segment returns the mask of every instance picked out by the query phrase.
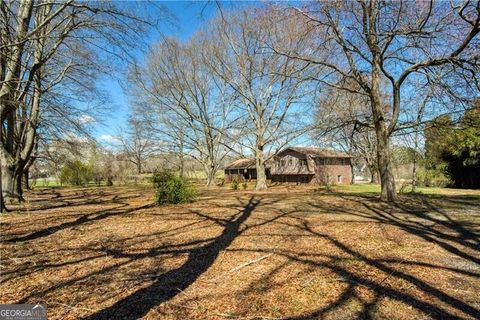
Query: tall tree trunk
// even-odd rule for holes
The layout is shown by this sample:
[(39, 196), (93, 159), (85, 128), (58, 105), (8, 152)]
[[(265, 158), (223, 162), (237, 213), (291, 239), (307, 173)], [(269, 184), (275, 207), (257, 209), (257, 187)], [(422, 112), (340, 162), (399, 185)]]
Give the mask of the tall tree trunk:
[(267, 188), (267, 179), (266, 175), (264, 157), (263, 150), (263, 146), (257, 146), (255, 154), (255, 162), (257, 174), (257, 178), (256, 183), (255, 190), (266, 190)]
[[(6, 105), (0, 104), (1, 110), (0, 123), (1, 127), (6, 119), (6, 144), (3, 145), (3, 127), (0, 134), (0, 158), (1, 174), (2, 192), (5, 203), (15, 203), (23, 201), (22, 179), (24, 174), (24, 169), (29, 166), (28, 162), (32, 161), (31, 154), (35, 144), (39, 113), (41, 93), (41, 68), (35, 67), (39, 65), (42, 59), (42, 55), (45, 39), (40, 37), (35, 47), (34, 62), (34, 67), (31, 72), (34, 74), (34, 90), (31, 102), (31, 112), (27, 122), (25, 118), (16, 119), (16, 107), (5, 112)], [(21, 3), (22, 10), (25, 10), (22, 24), (25, 23), (27, 28), (30, 19), (33, 1), (25, 1)], [(12, 96), (11, 92), (6, 91), (5, 96)], [(25, 124), (18, 126), (17, 123), (19, 121)], [(0, 94), (0, 102), (3, 102), (1, 98), (5, 95)], [(17, 78), (20, 70), (16, 70), (16, 76)], [(2, 86), (2, 89), (9, 86)], [(15, 137), (17, 140), (14, 146)], [(19, 132), (15, 132), (16, 128)]]
[[(378, 183), (378, 178), (377, 180), (378, 172), (378, 171), (375, 164), (370, 157), (365, 157), (365, 159), (370, 175), (370, 183)], [(376, 158), (376, 153), (375, 155), (375, 160)]]
[(385, 126), (380, 126), (377, 130), (377, 151), (378, 167), (380, 176), (381, 190), (381, 200), (391, 202), (395, 201), (397, 197), (396, 192), (395, 181), (392, 168), (391, 157), (389, 143), (389, 137)]
[(377, 179), (376, 169), (374, 167), (370, 167), (370, 175), (371, 175), (370, 179), (370, 183), (372, 183), (373, 184), (378, 182)]
[[(27, 41), (23, 41), (28, 31), (28, 27), (31, 21), (33, 1), (20, 1), (19, 6), (17, 20), (15, 45), (10, 48), (6, 69), (6, 73), (2, 79), (2, 83), (0, 91), (0, 146), (1, 186), (2, 197), (0, 206), (3, 211), (5, 203), (16, 202), (21, 200), (21, 195), (17, 194), (15, 171), (15, 167), (12, 155), (14, 154), (13, 149), (13, 137), (12, 133), (14, 124), (13, 120), (18, 106), (14, 102), (14, 95), (13, 91), (19, 81), (22, 64), (22, 56), (24, 52), (24, 47)], [(5, 132), (7, 136), (3, 138), (4, 126), (8, 126)], [(6, 138), (6, 142), (4, 145), (4, 138)]]
[(184, 177), (185, 173), (185, 164), (184, 145), (184, 135), (182, 130), (179, 146), (179, 150), (180, 172), (180, 176), (183, 177)]
[[(396, 200), (396, 196), (395, 181), (392, 168), (389, 142), (391, 132), (386, 120), (386, 111), (381, 96), (380, 84), (381, 80), (381, 62), (382, 56), (378, 47), (376, 44), (374, 31), (370, 30), (374, 33), (369, 35), (368, 41), (373, 54), (372, 73), (370, 96), (371, 107), (374, 121), (377, 145), (377, 163), (380, 175), (381, 191), (381, 200), (384, 201), (392, 202)], [(394, 102), (398, 103), (398, 96), (395, 96)], [(392, 126), (394, 121), (393, 119), (391, 124)]]
[[(14, 163), (12, 157), (13, 153), (13, 137), (12, 133), (14, 124), (12, 121), (14, 118), (17, 106), (13, 101), (14, 97), (13, 91), (19, 81), (22, 63), (22, 56), (24, 52), (24, 47), (27, 41), (23, 41), (28, 30), (32, 15), (33, 1), (21, 1), (19, 5), (17, 20), (15, 45), (10, 49), (10, 53), (6, 67), (6, 73), (3, 78), (0, 93), (0, 146), (1, 186), (2, 197), (0, 206), (3, 211), (5, 203), (16, 202), (21, 201), (21, 195), (17, 194)], [(6, 144), (4, 144), (3, 130), (5, 123), (7, 127), (6, 134)]]
[(142, 174), (142, 166), (141, 161), (138, 161), (137, 164), (137, 172), (138, 174)]
[[(26, 190), (31, 190), (31, 188), (29, 182), (29, 176), (30, 168), (33, 164), (35, 162), (36, 158), (35, 156), (30, 156), (23, 170), (23, 185)], [(36, 145), (35, 143), (35, 149), (39, 148), (38, 147), (37, 143)]]
[(207, 165), (205, 169), (206, 173), (207, 182), (206, 185), (207, 187), (211, 187), (215, 185), (215, 176), (216, 172), (215, 167), (214, 165)]
[[(0, 157), (1, 175), (1, 179), (3, 199), (5, 204), (19, 203), (23, 200), (22, 197), (21, 186), (22, 185), (18, 186), (18, 177), (20, 165), (24, 165), (12, 156), (13, 152), (13, 139), (14, 135), (13, 130), (7, 130), (7, 142), (6, 147), (0, 146)], [(14, 125), (8, 122), (7, 122), (7, 129)], [(0, 132), (0, 139), (2, 135)]]
[(26, 168), (23, 173), (24, 188), (27, 190), (31, 190), (31, 188), (29, 182), (29, 170), (30, 169)]
[(183, 177), (184, 177), (185, 173), (184, 174), (185, 168), (184, 170), (185, 164), (185, 163), (183, 151), (181, 151), (179, 156), (180, 160), (180, 176)]
[(370, 183), (378, 183), (378, 179), (379, 173), (377, 169), (375, 164), (371, 163), (367, 163), (370, 174)]
[(19, 203), (23, 200), (22, 195), (22, 191), (21, 186), (18, 186), (19, 182), (21, 182), (21, 174), (19, 178), (17, 167), (14, 165), (6, 165), (3, 160), (1, 166), (1, 179), (3, 198), (4, 202), (7, 204)]
[(6, 206), (5, 205), (3, 194), (3, 190), (2, 183), (3, 185), (1, 178), (2, 180), (2, 174), (3, 170), (2, 169), (0, 164), (0, 167), (0, 201), (0, 214), (6, 212), (7, 210)]
[(414, 154), (413, 161), (412, 178), (412, 193), (414, 193), (416, 192), (417, 182), (417, 168), (416, 154)]
[[(7, 212), (7, 209), (4, 202), (3, 196), (4, 195), (0, 194), (0, 214)], [(0, 186), (0, 193), (2, 192)], [(1, 186), (1, 182), (0, 184)]]
[(351, 179), (350, 184), (355, 184), (355, 180), (354, 167), (352, 162), (350, 162), (351, 175)]
[(423, 114), (427, 99), (425, 99), (423, 104), (420, 109), (418, 113), (415, 127), (414, 142), (413, 158), (412, 179), (412, 193), (415, 193), (416, 191), (418, 181), (417, 172), (417, 154), (418, 146), (419, 140), (418, 142), (419, 128), (420, 124)]
[(15, 171), (15, 182), (16, 194), (20, 196), (19, 200), (21, 201), (19, 202), (23, 202), (23, 186), (22, 184), (24, 168), (23, 169), (23, 164), (18, 164)]

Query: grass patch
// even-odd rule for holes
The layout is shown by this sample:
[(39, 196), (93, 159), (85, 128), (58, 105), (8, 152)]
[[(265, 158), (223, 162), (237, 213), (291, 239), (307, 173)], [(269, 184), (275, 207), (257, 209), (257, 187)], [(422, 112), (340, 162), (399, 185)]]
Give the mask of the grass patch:
[[(441, 196), (445, 195), (449, 196), (458, 197), (462, 197), (476, 199), (480, 199), (480, 192), (476, 190), (458, 189), (450, 188), (428, 187), (417, 187), (416, 194), (420, 195)], [(377, 196), (380, 194), (381, 188), (379, 184), (365, 183), (367, 184), (340, 185), (336, 185), (332, 187), (332, 191), (336, 192), (352, 194), (363, 196)], [(408, 194), (411, 193), (411, 187), (404, 190), (404, 194)]]

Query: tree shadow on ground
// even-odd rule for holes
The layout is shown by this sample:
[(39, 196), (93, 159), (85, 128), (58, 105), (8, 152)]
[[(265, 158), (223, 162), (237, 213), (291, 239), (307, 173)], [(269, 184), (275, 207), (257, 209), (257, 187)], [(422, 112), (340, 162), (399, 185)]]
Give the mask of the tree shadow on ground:
[[(327, 264), (321, 265), (328, 268), (347, 280), (350, 284), (343, 294), (333, 303), (328, 306), (328, 310), (332, 310), (332, 305), (336, 307), (347, 301), (349, 297), (353, 294), (353, 287), (362, 285), (374, 290), (376, 297), (388, 297), (395, 300), (403, 302), (429, 315), (435, 319), (443, 319), (448, 318), (450, 319), (459, 318), (449, 312), (429, 302), (423, 301), (409, 294), (388, 286), (384, 283), (364, 278), (345, 268), (335, 264)], [(368, 257), (355, 250), (338, 240), (330, 236), (315, 231), (305, 224), (303, 229), (322, 238), (327, 239), (343, 252), (363, 262), (370, 267), (372, 267), (392, 277), (406, 281), (427, 294), (431, 295), (454, 308), (473, 317), (480, 317), (480, 311), (466, 303), (445, 293), (420, 279), (403, 271), (394, 268), (383, 262)], [(307, 315), (299, 317), (293, 317), (290, 319), (310, 319), (325, 313), (325, 308)], [(365, 304), (363, 315), (367, 316), (366, 310), (374, 308), (370, 302), (370, 306)]]
[[(307, 252), (273, 249), (232, 249), (233, 252), (242, 252), (249, 251), (254, 252), (273, 253), (288, 259), (285, 264), (293, 262), (312, 267), (329, 270), (338, 276), (339, 281), (347, 283), (347, 285), (335, 300), (320, 308), (301, 315), (281, 317), (282, 319), (303, 320), (323, 318), (327, 313), (336, 314), (341, 318), (340, 308), (344, 307), (353, 299), (357, 300), (362, 306), (360, 311), (355, 315), (350, 315), (349, 318), (362, 319), (371, 319), (376, 317), (374, 313), (382, 299), (386, 298), (406, 304), (418, 310), (434, 319), (464, 319), (445, 309), (439, 304), (430, 302), (403, 290), (392, 287), (386, 279), (403, 281), (421, 291), (424, 295), (433, 296), (452, 309), (474, 318), (480, 318), (480, 310), (459, 299), (448, 294), (419, 278), (389, 264), (395, 264), (399, 265), (404, 263), (425, 266), (431, 268), (443, 268), (443, 267), (412, 261), (372, 259), (342, 242), (329, 235), (314, 230), (305, 219), (297, 218), (298, 222), (294, 224), (288, 223), (289, 227), (297, 228), (298, 232), (294, 235), (314, 236), (320, 239), (327, 240), (339, 250), (339, 254), (333, 255), (316, 254), (312, 259), (312, 252)], [(363, 262), (365, 268), (373, 269), (384, 274), (384, 278), (380, 281), (365, 276), (354, 269), (343, 266), (337, 262), (350, 259)], [(373, 292), (373, 297), (367, 300), (358, 294), (356, 288), (367, 288)], [(470, 276), (479, 279), (480, 274), (459, 269), (451, 268), (444, 268), (450, 271)], [(257, 282), (262, 282), (272, 276), (281, 266), (261, 277)], [(319, 257), (327, 258), (327, 261), (317, 261)], [(255, 287), (255, 284), (250, 284), (250, 288)]]
[(253, 211), (259, 205), (260, 200), (252, 197), (240, 212), (226, 220), (207, 217), (212, 221), (224, 227), (222, 233), (212, 241), (200, 246), (194, 248), (189, 251), (187, 261), (178, 268), (167, 272), (157, 277), (150, 279), (154, 282), (146, 287), (135, 292), (129, 296), (117, 302), (111, 306), (83, 319), (110, 319), (117, 318), (121, 315), (121, 319), (137, 319), (144, 316), (154, 307), (161, 303), (169, 300), (190, 286), (202, 274), (213, 264), (221, 251), (226, 249), (241, 232), (240, 227), (246, 221)]
[[(261, 218), (248, 219), (257, 207), (266, 203), (264, 199), (252, 196), (242, 209), (229, 216), (206, 214), (198, 210), (189, 210), (201, 220), (189, 222), (177, 228), (147, 235), (153, 237), (161, 236), (163, 232), (188, 231), (191, 227), (200, 228), (200, 223), (207, 222), (223, 229), (218, 236), (205, 239), (196, 239), (178, 244), (167, 244), (153, 247), (147, 251), (132, 253), (124, 249), (106, 248), (92, 249), (94, 255), (71, 263), (81, 262), (107, 255), (120, 259), (118, 263), (57, 284), (41, 292), (24, 297), (19, 303), (25, 303), (49, 293), (92, 277), (97, 274), (115, 273), (119, 268), (148, 257), (159, 257), (165, 254), (187, 255), (186, 261), (173, 270), (154, 269), (155, 274), (142, 273), (148, 285), (119, 300), (107, 307), (84, 318), (89, 319), (138, 319), (148, 314), (153, 308), (175, 297), (190, 286), (215, 263), (221, 251), (267, 253), (287, 259), (283, 264), (277, 264), (271, 271), (264, 274), (259, 281), (268, 281), (286, 265), (295, 264), (315, 270), (328, 270), (346, 284), (334, 301), (306, 313), (282, 317), (282, 319), (314, 319), (337, 313), (352, 300), (358, 301), (361, 307), (357, 314), (349, 318), (369, 319), (375, 317), (375, 312), (385, 298), (410, 306), (433, 319), (461, 319), (460, 314), (473, 318), (480, 318), (480, 311), (468, 303), (441, 290), (437, 287), (400, 267), (405, 265), (419, 266), (431, 269), (443, 269), (477, 279), (480, 277), (479, 273), (458, 268), (392, 258), (373, 258), (339, 238), (322, 231), (322, 225), (311, 223), (310, 218), (315, 215), (337, 213), (352, 216), (352, 223), (373, 223), (392, 226), (436, 245), (478, 266), (477, 257), (466, 250), (478, 250), (478, 233), (455, 220), (427, 198), (411, 203), (406, 202), (392, 206), (381, 203), (372, 198), (355, 195), (338, 194), (345, 202), (340, 204), (323, 201), (320, 197), (309, 203), (303, 204), (304, 208), (296, 208), (290, 211), (279, 209)], [(335, 254), (329, 255), (322, 251), (315, 253), (298, 250), (284, 250), (274, 247), (247, 249), (229, 249), (233, 241), (247, 230), (264, 226), (275, 222), (285, 237), (309, 237), (326, 242), (336, 249)], [(112, 215), (126, 213), (124, 209), (115, 208), (109, 213), (91, 213), (74, 221), (59, 225), (57, 231), (80, 224), (106, 218)], [(343, 258), (362, 262), (363, 267), (374, 270), (384, 276), (379, 280), (340, 263)], [(414, 288), (420, 295), (392, 286), (389, 280), (401, 281)], [(358, 294), (358, 288), (367, 288), (373, 292), (372, 297), (368, 299)], [(34, 240), (49, 234), (34, 233), (29, 235)], [(256, 289), (255, 283), (251, 283), (244, 294)], [(353, 210), (345, 205), (354, 202), (359, 210)], [(423, 297), (433, 297), (438, 303)], [(354, 216), (362, 219), (354, 221)], [(349, 223), (349, 218), (341, 221)], [(149, 240), (140, 238), (139, 242)], [(278, 285), (290, 285), (286, 282)], [(251, 318), (247, 310), (245, 315)]]
[[(420, 198), (421, 202), (416, 201), (412, 203), (406, 201), (403, 203), (398, 203), (392, 206), (383, 205), (383, 208), (365, 199), (342, 196), (346, 200), (353, 201), (363, 206), (371, 213), (368, 218), (373, 219), (385, 225), (393, 225), (409, 233), (422, 238), (427, 241), (436, 244), (446, 250), (457, 256), (465, 259), (473, 263), (480, 264), (480, 258), (471, 254), (466, 252), (467, 248), (476, 252), (480, 251), (480, 236), (477, 232), (467, 229), (463, 224), (456, 221), (449, 215), (439, 209), (425, 198)], [(395, 208), (399, 209), (404, 212), (394, 213)], [(357, 213), (356, 215), (360, 216), (363, 214)]]
[[(155, 205), (152, 203), (136, 207), (129, 207), (129, 204), (114, 198), (112, 201), (106, 201), (102, 202), (102, 205), (115, 204), (119, 205), (114, 208), (106, 210), (105, 209), (86, 214), (81, 215), (74, 220), (38, 230), (27, 235), (9, 238), (1, 241), (2, 242), (6, 242), (13, 243), (17, 242), (30, 241), (50, 236), (62, 230), (79, 226), (88, 223), (109, 218), (109, 217), (132, 213), (136, 211), (150, 208)], [(76, 213), (75, 216), (79, 216)]]
[[(419, 298), (399, 289), (390, 286), (384, 281), (388, 278), (404, 281), (427, 295), (434, 297), (452, 309), (474, 318), (480, 318), (480, 310), (467, 303), (444, 292), (421, 279), (398, 268), (391, 266), (391, 264), (402, 264), (444, 269), (475, 278), (480, 278), (480, 273), (449, 267), (437, 266), (421, 262), (392, 259), (383, 260), (370, 258), (339, 240), (329, 235), (314, 230), (306, 219), (298, 218), (299, 222), (291, 226), (295, 227), (303, 234), (309, 234), (327, 240), (343, 253), (347, 254), (356, 260), (362, 261), (366, 267), (375, 269), (387, 275), (382, 281), (376, 281), (362, 276), (338, 264), (334, 263), (335, 259), (327, 262), (318, 262), (301, 253), (285, 252), (279, 251), (275, 252), (291, 260), (304, 264), (329, 269), (346, 281), (348, 285), (336, 300), (324, 307), (299, 316), (286, 317), (285, 319), (311, 319), (320, 318), (329, 312), (334, 311), (354, 298), (362, 304), (363, 310), (355, 318), (368, 319), (373, 317), (372, 312), (381, 299), (387, 298), (404, 303), (420, 311), (434, 319), (463, 319), (440, 306)], [(330, 207), (331, 210), (372, 220), (383, 225), (392, 225), (408, 233), (435, 244), (456, 256), (464, 259), (477, 266), (477, 271), (480, 263), (478, 256), (471, 255), (458, 248), (463, 248), (478, 252), (479, 248), (479, 236), (477, 232), (468, 229), (432, 203), (427, 198), (421, 197), (422, 207), (417, 201), (413, 203), (405, 202), (391, 206), (383, 204), (368, 196), (337, 194), (346, 201), (352, 201), (362, 205), (367, 212), (356, 212), (337, 206)], [(363, 300), (355, 291), (355, 287), (365, 287), (374, 291), (374, 298), (369, 301)], [(468, 198), (468, 204), (472, 207), (479, 204), (475, 199)], [(404, 214), (395, 214), (393, 208), (400, 209)], [(322, 205), (316, 206), (320, 209), (325, 209)], [(439, 217), (431, 213), (433, 210)], [(416, 218), (413, 222), (411, 218)]]
[(104, 205), (109, 203), (105, 198), (113, 195), (112, 199), (109, 201), (118, 202), (141, 196), (141, 192), (137, 194), (131, 194), (122, 189), (122, 192), (113, 192), (109, 190), (86, 188), (78, 189), (71, 193), (65, 192), (63, 193), (57, 190), (49, 188), (29, 191), (29, 197), (28, 206), (24, 203), (13, 205), (9, 207), (10, 211), (20, 213), (32, 213), (56, 209), (86, 206), (93, 205)]

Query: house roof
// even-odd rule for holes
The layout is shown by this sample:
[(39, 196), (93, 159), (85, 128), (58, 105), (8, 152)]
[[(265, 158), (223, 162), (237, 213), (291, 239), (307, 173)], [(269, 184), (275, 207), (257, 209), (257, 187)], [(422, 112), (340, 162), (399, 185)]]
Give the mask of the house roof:
[(351, 158), (352, 156), (344, 152), (343, 152), (332, 150), (318, 148), (308, 147), (289, 147), (285, 149), (282, 152), (289, 150), (290, 150), (313, 157), (330, 158)]
[(225, 169), (248, 169), (255, 168), (255, 159), (243, 158), (241, 159), (239, 159), (225, 166)]
[[(247, 158), (241, 158), (225, 166), (225, 169), (255, 169), (256, 167), (255, 163), (255, 159)], [(268, 160), (264, 163), (266, 168), (270, 168), (271, 164), (271, 160)]]

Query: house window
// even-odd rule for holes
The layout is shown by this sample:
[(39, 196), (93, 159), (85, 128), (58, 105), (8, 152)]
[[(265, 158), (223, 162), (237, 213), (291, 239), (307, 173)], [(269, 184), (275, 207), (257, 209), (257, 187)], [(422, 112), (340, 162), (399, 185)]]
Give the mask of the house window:
[(342, 175), (337, 175), (337, 183), (341, 183), (342, 181)]
[(305, 159), (300, 159), (299, 162), (301, 167), (306, 167), (307, 165), (307, 160)]
[(318, 158), (317, 161), (318, 164), (321, 165), (325, 165), (325, 159), (323, 158)]

